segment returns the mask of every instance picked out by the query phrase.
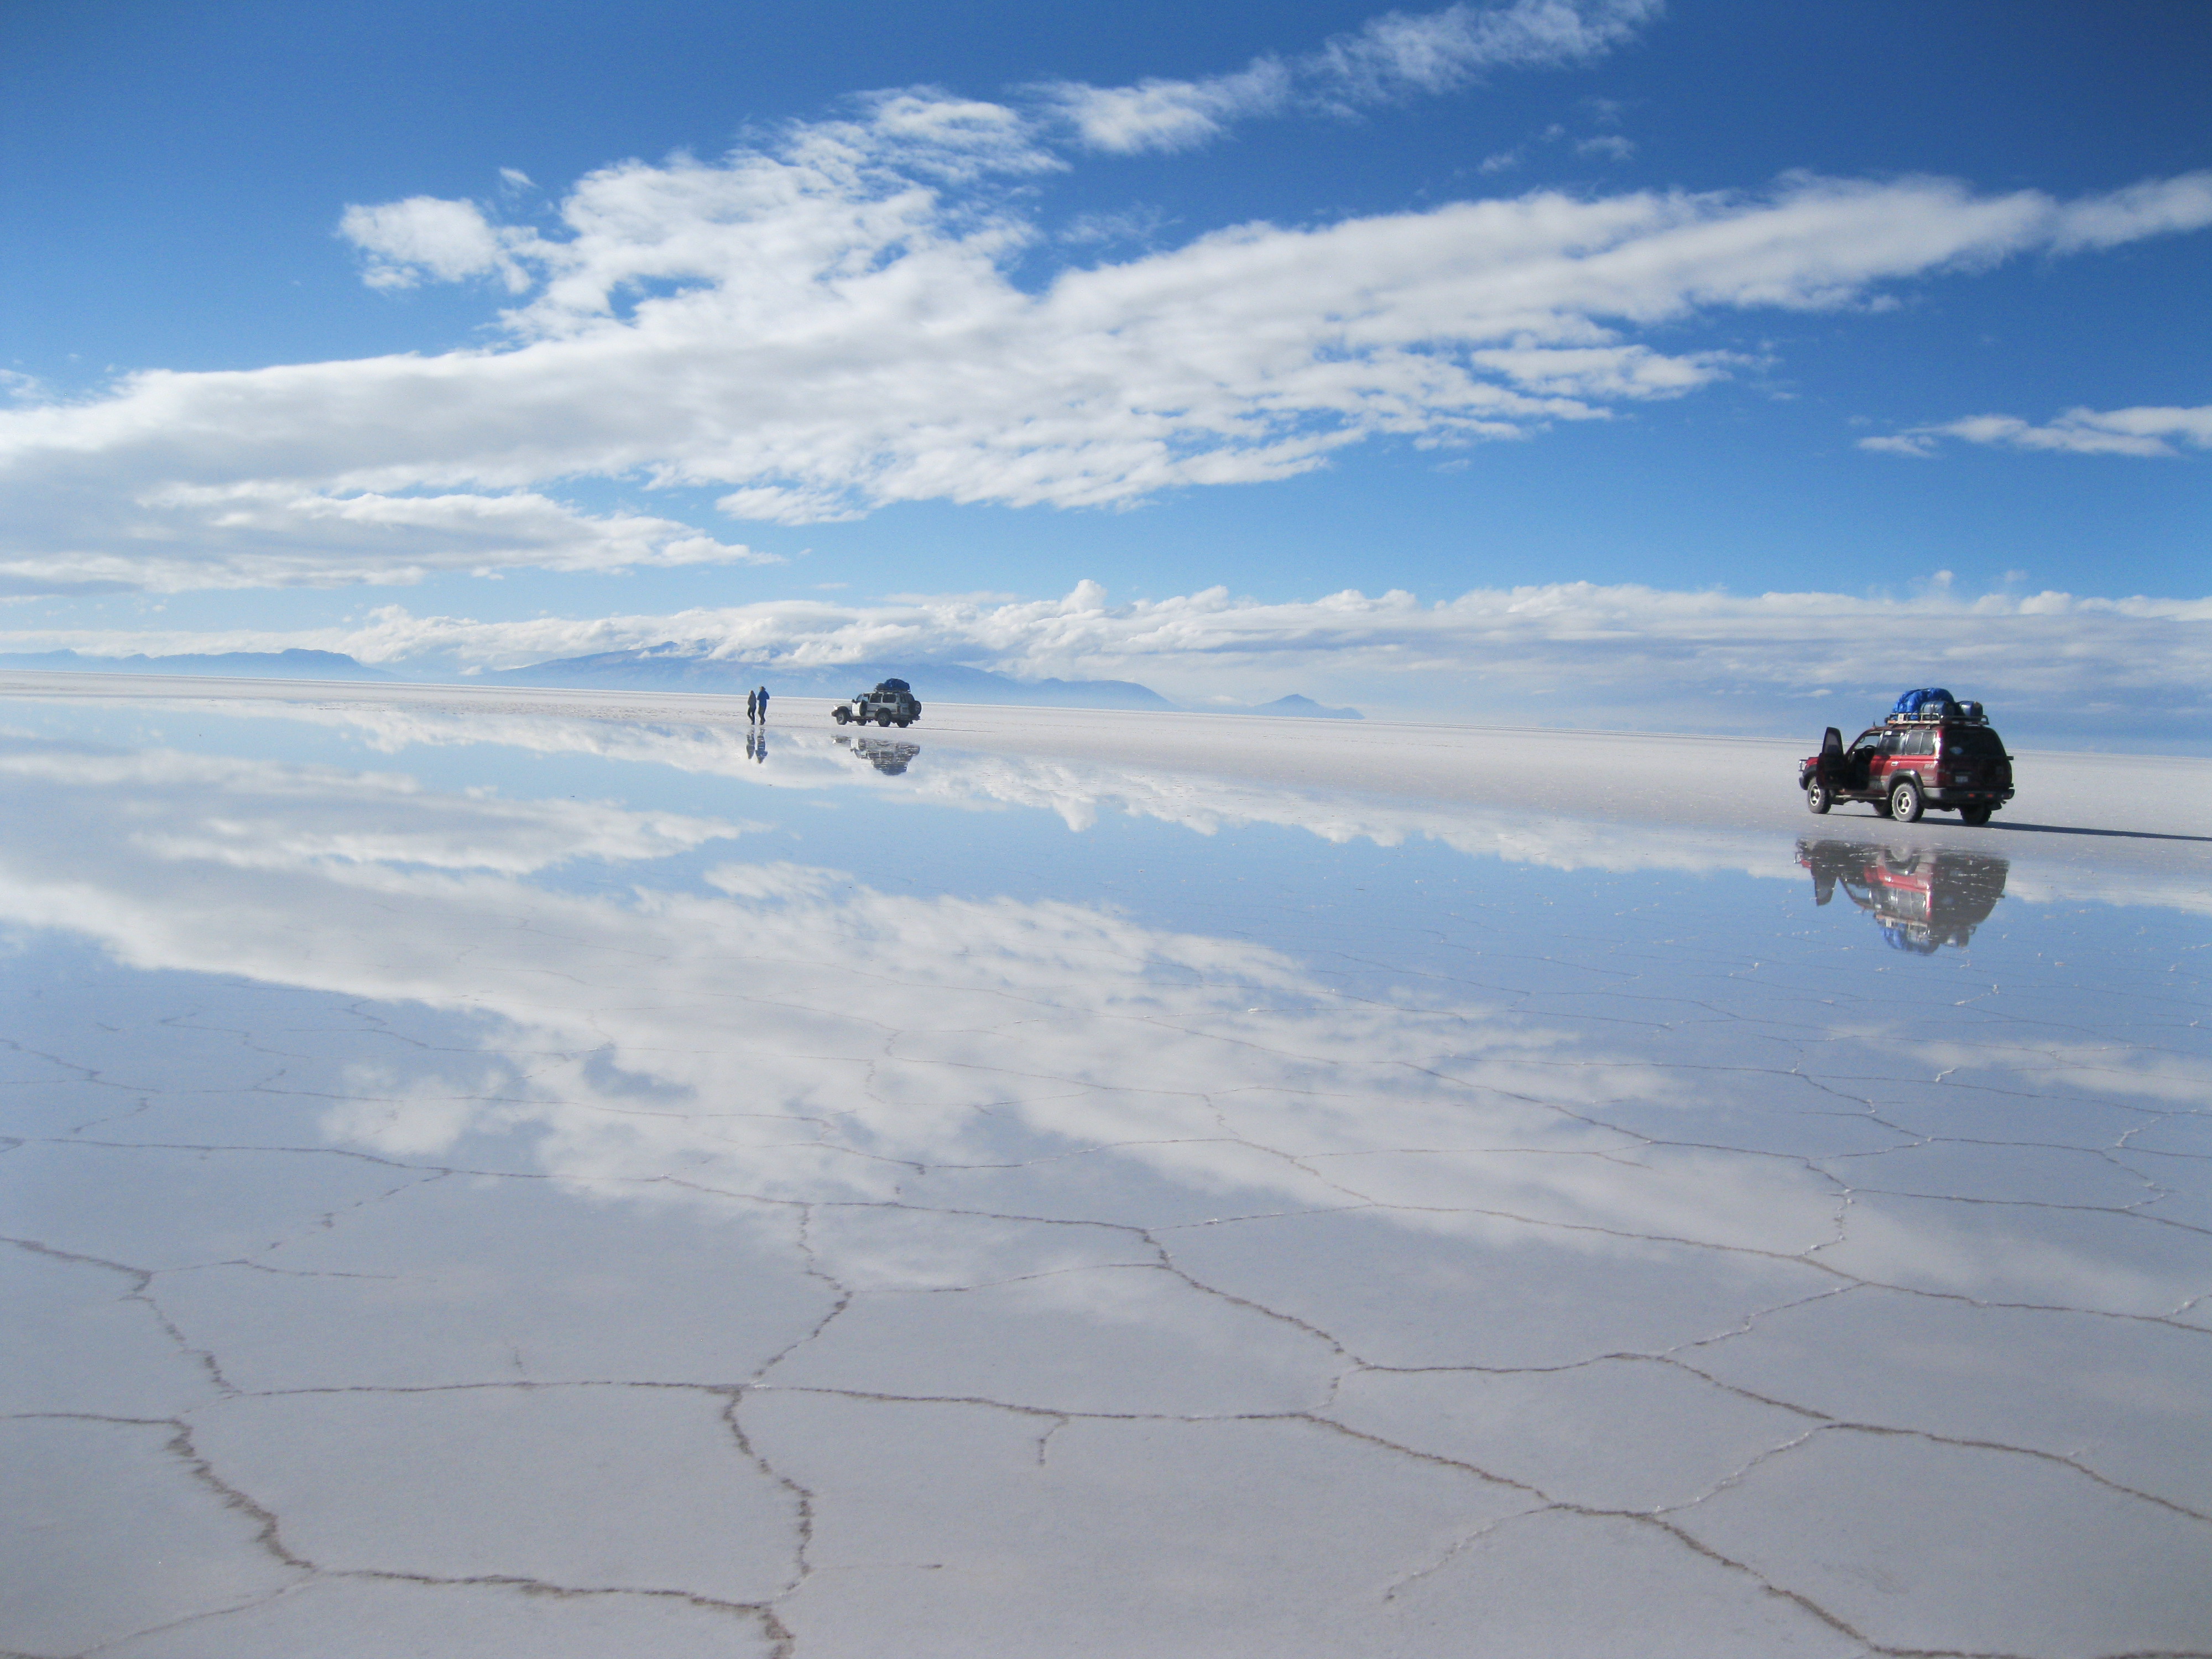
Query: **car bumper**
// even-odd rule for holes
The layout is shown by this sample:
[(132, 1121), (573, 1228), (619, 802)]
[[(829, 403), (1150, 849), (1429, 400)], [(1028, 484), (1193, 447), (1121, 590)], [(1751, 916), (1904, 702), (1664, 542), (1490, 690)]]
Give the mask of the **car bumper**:
[(1926, 788), (1925, 798), (1929, 804), (1940, 805), (1999, 805), (2011, 799), (2014, 793), (2012, 788), (1996, 789), (1949, 787)]

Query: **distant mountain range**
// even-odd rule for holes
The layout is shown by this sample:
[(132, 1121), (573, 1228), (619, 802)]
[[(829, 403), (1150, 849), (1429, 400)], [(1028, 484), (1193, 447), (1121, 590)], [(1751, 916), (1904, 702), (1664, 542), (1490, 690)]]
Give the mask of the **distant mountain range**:
[[(669, 641), (662, 645), (555, 660), (471, 678), (486, 682), (539, 686), (607, 686), (738, 693), (767, 681), (772, 694), (844, 697), (890, 677), (906, 679), (923, 699), (966, 703), (1176, 711), (1182, 707), (1139, 683), (1115, 680), (1019, 679), (999, 672), (957, 665), (858, 664), (808, 670), (729, 662)], [(1295, 693), (1261, 706), (1208, 706), (1198, 712), (1312, 718), (1361, 719), (1358, 709), (1328, 708)]]
[[(890, 677), (907, 679), (926, 702), (1170, 711), (1182, 708), (1140, 684), (1115, 680), (1024, 680), (989, 671), (957, 665), (851, 665), (814, 670), (775, 669), (714, 659), (697, 649), (669, 642), (650, 647), (597, 653), (469, 676), (463, 684), (582, 689), (614, 687), (738, 695), (766, 680), (772, 694), (844, 697)], [(112, 658), (84, 655), (70, 650), (37, 653), (0, 653), (0, 668), (356, 680), (404, 679), (343, 653), (294, 648), (278, 652)], [(1358, 720), (1358, 709), (1329, 708), (1295, 693), (1260, 706), (1205, 706), (1196, 712), (1250, 715)]]
[(265, 678), (386, 680), (396, 678), (383, 671), (363, 665), (347, 653), (294, 648), (275, 653), (239, 652), (223, 653), (114, 657), (84, 655), (70, 649), (35, 653), (0, 653), (0, 669), (16, 669)]
[(1197, 711), (1267, 716), (1346, 720), (1361, 720), (1364, 717), (1358, 709), (1348, 707), (1332, 708), (1322, 705), (1300, 694), (1291, 694), (1264, 704), (1245, 707), (1206, 707)]
[(908, 679), (922, 697), (958, 702), (1172, 710), (1178, 706), (1139, 684), (1119, 681), (1021, 680), (988, 671), (958, 665), (848, 665), (815, 671), (724, 661), (666, 646), (559, 659), (471, 678), (486, 683), (571, 687), (611, 686), (739, 694), (766, 681), (772, 694), (844, 697), (889, 677)]

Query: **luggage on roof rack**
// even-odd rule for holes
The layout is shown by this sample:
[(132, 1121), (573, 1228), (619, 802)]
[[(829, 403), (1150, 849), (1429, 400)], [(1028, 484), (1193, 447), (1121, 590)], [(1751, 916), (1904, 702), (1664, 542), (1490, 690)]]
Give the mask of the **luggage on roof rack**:
[(1884, 724), (1895, 726), (1932, 723), (1953, 720), (1987, 723), (1983, 705), (1978, 702), (1961, 702), (1952, 699), (1948, 693), (1938, 689), (1908, 693), (1899, 699), (1899, 706), (1884, 717)]
[(1942, 688), (1926, 688), (1905, 692), (1899, 697), (1891, 712), (1895, 714), (1940, 714), (1943, 706), (1952, 704), (1954, 701), (1948, 690)]

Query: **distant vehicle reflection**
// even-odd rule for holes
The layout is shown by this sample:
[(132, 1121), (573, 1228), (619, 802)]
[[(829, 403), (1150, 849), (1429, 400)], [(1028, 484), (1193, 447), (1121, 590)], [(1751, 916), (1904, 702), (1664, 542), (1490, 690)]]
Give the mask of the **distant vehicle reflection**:
[(2009, 860), (1992, 854), (1958, 849), (1897, 849), (1871, 843), (1801, 839), (1797, 843), (1797, 861), (1812, 874), (1816, 904), (1827, 905), (1839, 884), (1854, 904), (1875, 917), (1891, 948), (1929, 956), (1944, 945), (1966, 947), (1978, 926), (1986, 921), (2004, 893)]
[(840, 745), (850, 747), (860, 757), (867, 760), (879, 771), (888, 775), (902, 775), (909, 763), (920, 752), (920, 746), (913, 742), (872, 738), (854, 738), (841, 736), (836, 740)]

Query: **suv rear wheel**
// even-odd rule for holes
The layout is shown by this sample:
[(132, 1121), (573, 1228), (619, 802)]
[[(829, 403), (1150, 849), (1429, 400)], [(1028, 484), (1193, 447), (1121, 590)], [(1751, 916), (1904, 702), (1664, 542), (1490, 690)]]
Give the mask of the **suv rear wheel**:
[(1960, 811), (1961, 821), (1967, 825), (1978, 827), (1986, 825), (1990, 820), (1993, 810), (1989, 805), (1975, 805), (1960, 807)]
[(1893, 786), (1888, 795), (1889, 816), (1898, 822), (1908, 823), (1917, 822), (1923, 815), (1924, 803), (1921, 787), (1915, 779), (1907, 778), (1899, 781)]

